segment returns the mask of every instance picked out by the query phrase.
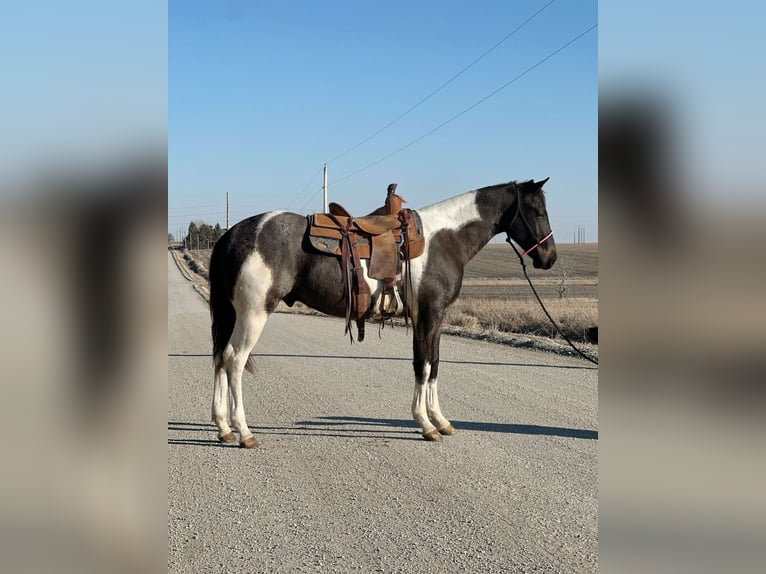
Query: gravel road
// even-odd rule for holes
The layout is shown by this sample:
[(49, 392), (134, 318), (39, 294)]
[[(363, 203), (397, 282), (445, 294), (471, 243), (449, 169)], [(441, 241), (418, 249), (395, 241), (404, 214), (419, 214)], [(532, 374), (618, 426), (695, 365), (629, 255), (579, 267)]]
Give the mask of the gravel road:
[(218, 443), (210, 417), (212, 370), (208, 307), (168, 256), (168, 571), (173, 573), (254, 572), (461, 572), (595, 572), (598, 568), (597, 454), (598, 450), (597, 369), (583, 360), (449, 336), (441, 337), (440, 404), (459, 432), (440, 443), (423, 442), (409, 412), (413, 386), (410, 334), (403, 328), (385, 329), (380, 340), (375, 326), (368, 326), (368, 340), (350, 346), (340, 319), (275, 313), (269, 320), (256, 352), (257, 375), (245, 375), (244, 390), (248, 421), (262, 446), (251, 451)]

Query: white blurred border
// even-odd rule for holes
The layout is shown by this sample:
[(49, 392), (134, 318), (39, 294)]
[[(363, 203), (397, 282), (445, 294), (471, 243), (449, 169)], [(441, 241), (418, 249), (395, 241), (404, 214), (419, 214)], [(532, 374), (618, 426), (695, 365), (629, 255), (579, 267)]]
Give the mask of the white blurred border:
[(600, 568), (606, 572), (761, 572), (766, 561), (766, 499), (760, 486), (766, 473), (765, 447), (766, 316), (764, 248), (766, 244), (763, 145), (765, 80), (762, 69), (764, 5), (754, 2), (601, 2), (599, 11), (600, 111), (599, 215), (600, 219), (600, 466)]

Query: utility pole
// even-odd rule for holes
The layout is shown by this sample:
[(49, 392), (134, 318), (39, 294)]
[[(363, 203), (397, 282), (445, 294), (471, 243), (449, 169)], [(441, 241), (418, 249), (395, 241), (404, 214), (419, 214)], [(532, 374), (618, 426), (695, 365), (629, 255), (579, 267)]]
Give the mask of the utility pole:
[(329, 213), (328, 200), (328, 196), (327, 173), (327, 165), (325, 162), (323, 172), (323, 213)]
[(230, 215), (229, 202), (229, 192), (227, 192), (226, 195), (226, 230), (230, 229), (229, 228), (230, 220), (229, 213)]

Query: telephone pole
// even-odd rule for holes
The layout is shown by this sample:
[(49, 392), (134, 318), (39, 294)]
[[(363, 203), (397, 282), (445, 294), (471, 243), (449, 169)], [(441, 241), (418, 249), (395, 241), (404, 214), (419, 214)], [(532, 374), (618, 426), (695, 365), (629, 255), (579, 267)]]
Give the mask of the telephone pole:
[(230, 229), (229, 228), (230, 220), (229, 214), (230, 216), (229, 192), (227, 192), (226, 195), (226, 230)]
[(328, 196), (327, 173), (327, 165), (325, 162), (323, 172), (323, 207), (324, 213), (329, 213), (328, 200)]

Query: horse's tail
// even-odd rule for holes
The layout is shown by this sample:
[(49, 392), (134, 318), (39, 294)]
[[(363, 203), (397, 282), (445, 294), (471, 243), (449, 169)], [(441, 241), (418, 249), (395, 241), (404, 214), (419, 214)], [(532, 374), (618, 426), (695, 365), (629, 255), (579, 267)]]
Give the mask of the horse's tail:
[[(233, 228), (217, 241), (211, 255), (209, 270), (209, 305), (212, 325), (213, 357), (214, 367), (216, 371), (223, 367), (223, 353), (228, 344), (234, 329), (236, 320), (236, 311), (231, 301), (235, 284), (242, 262), (237, 259), (236, 250), (232, 249), (233, 238), (232, 234)], [(250, 356), (246, 363), (245, 367), (249, 372), (254, 373), (254, 361)]]

